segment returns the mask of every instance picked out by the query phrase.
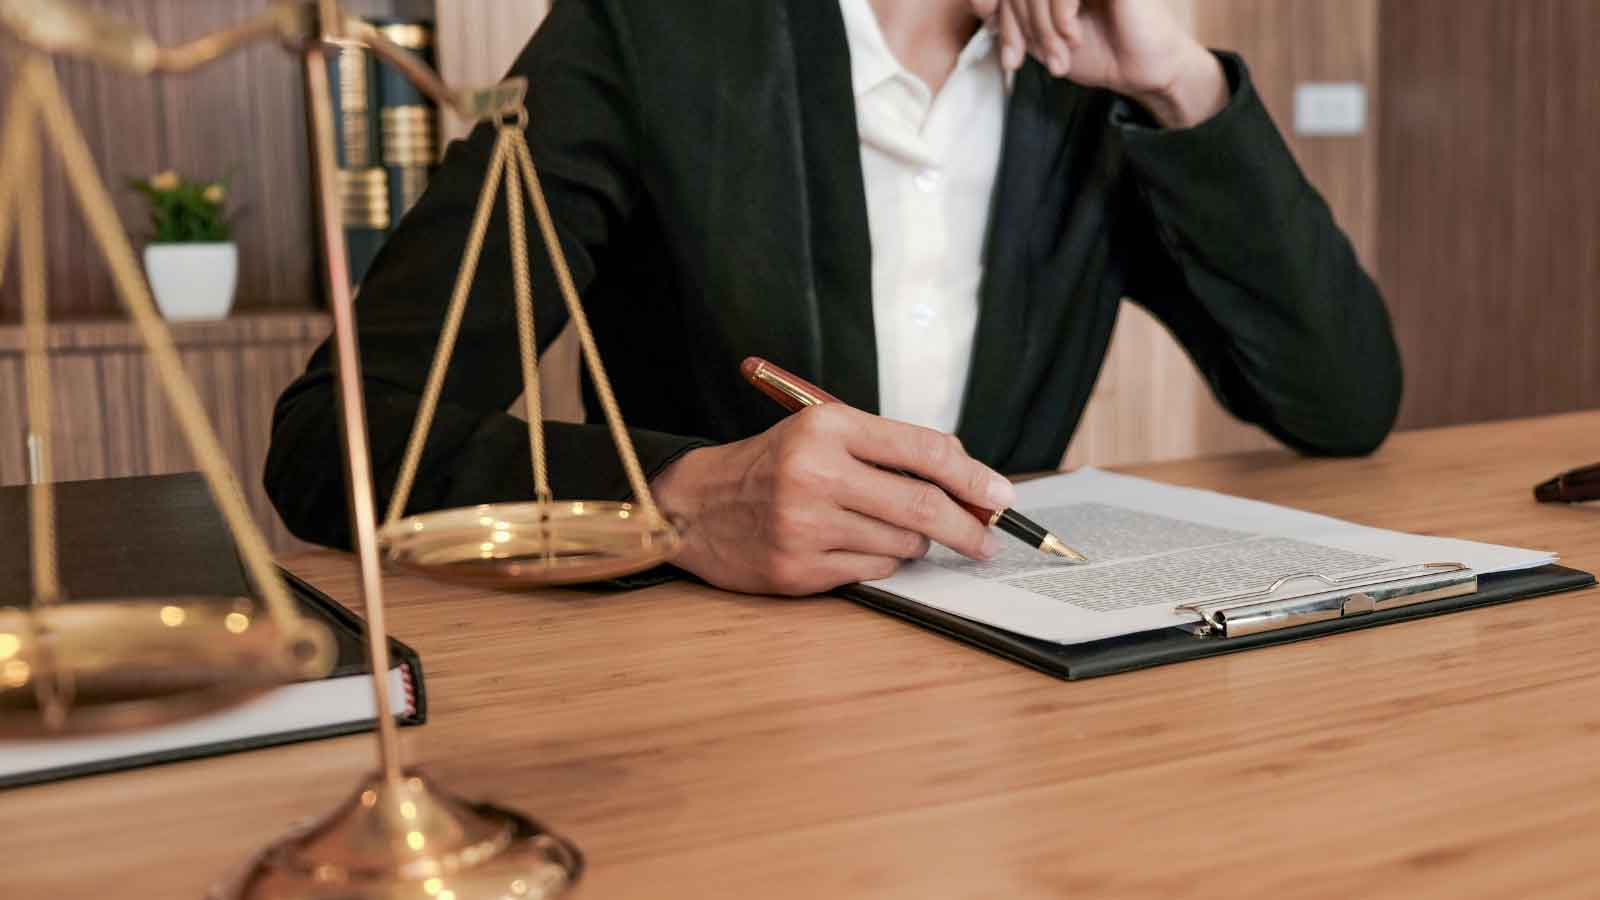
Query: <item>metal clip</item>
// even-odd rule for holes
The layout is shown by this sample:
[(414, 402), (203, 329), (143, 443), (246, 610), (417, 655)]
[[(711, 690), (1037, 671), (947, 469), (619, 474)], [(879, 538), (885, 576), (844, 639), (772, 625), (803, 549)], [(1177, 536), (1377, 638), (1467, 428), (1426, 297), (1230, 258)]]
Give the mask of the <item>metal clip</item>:
[[(1196, 613), (1203, 621), (1192, 629), (1200, 636), (1236, 637), (1326, 620), (1363, 615), (1394, 608), (1474, 593), (1477, 589), (1477, 576), (1461, 563), (1430, 563), (1331, 578), (1319, 573), (1298, 573), (1281, 577), (1266, 588), (1177, 606), (1178, 610)], [(1288, 584), (1304, 580), (1319, 581), (1329, 589), (1285, 598), (1267, 599)], [(1338, 593), (1340, 588), (1350, 588), (1352, 593)]]

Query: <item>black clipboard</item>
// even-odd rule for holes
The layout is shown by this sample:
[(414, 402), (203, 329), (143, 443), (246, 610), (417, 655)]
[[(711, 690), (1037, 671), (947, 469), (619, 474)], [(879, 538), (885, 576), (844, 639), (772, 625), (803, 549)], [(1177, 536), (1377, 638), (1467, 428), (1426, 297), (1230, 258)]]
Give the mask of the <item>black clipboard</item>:
[(1080, 680), (1311, 639), (1324, 636), (1587, 588), (1597, 584), (1593, 574), (1557, 565), (1548, 565), (1528, 570), (1479, 576), (1473, 593), (1236, 637), (1199, 634), (1192, 628), (1175, 627), (1068, 646), (1035, 639), (953, 615), (879, 589), (857, 584), (840, 592), (852, 601), (957, 639), (1061, 679)]

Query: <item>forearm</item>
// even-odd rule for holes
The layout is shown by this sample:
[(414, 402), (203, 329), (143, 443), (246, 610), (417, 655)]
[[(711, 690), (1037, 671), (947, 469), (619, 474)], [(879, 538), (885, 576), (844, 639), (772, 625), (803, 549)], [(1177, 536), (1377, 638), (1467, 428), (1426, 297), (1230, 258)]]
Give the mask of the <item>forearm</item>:
[[(314, 370), (288, 391), (276, 411), (264, 482), (269, 496), (292, 533), (306, 541), (348, 549), (349, 523), (336, 404), (332, 381)], [(506, 413), (467, 409), (446, 403), (438, 408), (405, 513), (532, 499), (532, 461), (527, 422)], [(548, 422), (544, 425), (548, 466), (557, 498), (627, 500), (633, 494), (607, 427)], [(417, 395), (369, 379), (365, 390), (373, 457), (374, 488), (380, 516), (388, 507), (417, 408)], [(637, 429), (629, 433), (648, 480), (686, 451), (708, 443), (697, 439)]]
[(1200, 43), (1191, 40), (1181, 53), (1182, 59), (1172, 80), (1157, 90), (1132, 95), (1128, 97), (1145, 109), (1163, 128), (1174, 129), (1194, 127), (1212, 118), (1225, 108), (1230, 96), (1228, 81), (1220, 61)]
[[(1317, 453), (1360, 453), (1374, 448), (1391, 427), (1400, 396), (1400, 365), (1383, 300), (1321, 196), (1306, 180), (1251, 85), (1243, 64), (1228, 58), (1233, 93), (1223, 111), (1197, 127), (1183, 131), (1159, 131), (1124, 122), (1124, 140), (1136, 199), (1152, 217), (1145, 238), (1131, 242), (1170, 259), (1177, 270), (1169, 285), (1137, 284), (1134, 294), (1170, 323), (1209, 370), (1208, 376), (1232, 409), (1261, 423), (1291, 445)], [(1135, 259), (1132, 269), (1151, 268)]]

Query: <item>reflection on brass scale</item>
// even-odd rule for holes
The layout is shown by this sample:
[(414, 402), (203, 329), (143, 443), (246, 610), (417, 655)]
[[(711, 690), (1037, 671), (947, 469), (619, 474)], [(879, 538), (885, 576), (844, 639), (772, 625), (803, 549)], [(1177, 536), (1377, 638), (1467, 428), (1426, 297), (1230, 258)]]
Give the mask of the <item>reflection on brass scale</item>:
[[(336, 0), (287, 0), (232, 28), (171, 48), (161, 48), (140, 32), (58, 0), (0, 0), (0, 24), (37, 50), (86, 57), (141, 74), (192, 70), (248, 43), (274, 38), (302, 59), (306, 81), (320, 206), (319, 227), (334, 325), (334, 347), (352, 525), (367, 619), (368, 650), (374, 673), (389, 670), (379, 550), (394, 564), (437, 576), (509, 587), (528, 587), (613, 577), (652, 566), (675, 553), (681, 538), (652, 500), (572, 283), (524, 135), (526, 82), (518, 78), (486, 88), (451, 89), (421, 62), (342, 10)], [(498, 139), (386, 525), (377, 528), (350, 283), (338, 197), (331, 109), (325, 51), (354, 44), (364, 45), (438, 102), (468, 120), (485, 119), (498, 125)], [(575, 883), (583, 865), (575, 847), (513, 810), (459, 800), (400, 764), (396, 728), (382, 679), (373, 678), (380, 768), (332, 813), (261, 851), (235, 881), (212, 894), (229, 898), (451, 898), (554, 897)], [(535, 500), (402, 517), (452, 352), (500, 184), (504, 183), (535, 492)], [(553, 500), (545, 461), (523, 195), (531, 204), (633, 493), (633, 503)], [(55, 84), (47, 62), (34, 53), (25, 65), (26, 83)], [(24, 216), (38, 200), (11, 185), (14, 166), (0, 180), (0, 199), (18, 193)], [(97, 182), (80, 139), (74, 188)], [(130, 269), (132, 257), (118, 231), (125, 264), (113, 269)], [(101, 218), (112, 214), (101, 189)]]

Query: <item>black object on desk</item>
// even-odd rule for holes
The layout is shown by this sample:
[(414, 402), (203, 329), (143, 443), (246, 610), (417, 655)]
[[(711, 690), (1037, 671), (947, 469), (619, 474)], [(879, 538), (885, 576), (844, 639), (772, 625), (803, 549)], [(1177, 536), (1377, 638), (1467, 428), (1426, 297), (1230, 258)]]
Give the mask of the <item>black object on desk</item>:
[(1542, 502), (1564, 502), (1568, 503), (1600, 501), (1600, 463), (1569, 472), (1538, 485), (1534, 491), (1536, 499)]
[[(79, 598), (191, 596), (254, 596), (225, 523), (200, 474), (186, 474), (55, 484), (60, 571), (65, 604)], [(190, 721), (136, 732), (45, 741), (0, 741), (0, 789), (372, 730), (372, 695), (360, 618), (287, 571), (284, 577), (302, 615), (327, 623), (337, 642), (337, 663), (328, 678), (280, 687), (244, 706)], [(0, 489), (0, 605), (28, 605), (31, 586), (27, 486)], [(400, 684), (405, 702), (396, 704), (402, 724), (422, 724), (427, 716), (421, 660), (411, 648), (391, 638), (391, 684)]]

